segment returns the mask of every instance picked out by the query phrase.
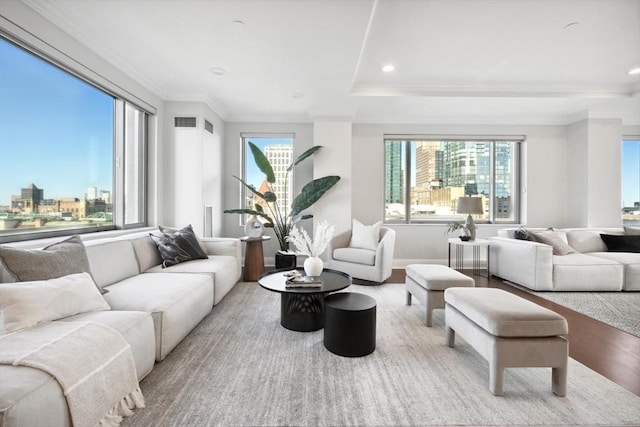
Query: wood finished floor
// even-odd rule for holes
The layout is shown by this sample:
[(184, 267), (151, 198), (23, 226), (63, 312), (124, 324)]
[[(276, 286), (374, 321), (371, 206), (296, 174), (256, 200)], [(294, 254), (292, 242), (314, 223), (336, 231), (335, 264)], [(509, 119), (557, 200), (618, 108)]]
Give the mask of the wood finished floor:
[[(566, 318), (569, 326), (569, 332), (568, 336), (570, 357), (576, 360), (640, 397), (640, 338), (632, 335), (582, 314), (504, 283), (501, 279), (493, 277), (489, 280), (483, 277), (472, 276), (476, 281), (476, 286), (488, 286), (502, 289), (513, 293), (554, 311), (560, 314)], [(404, 269), (394, 269), (391, 277), (386, 283), (404, 283), (405, 277)]]

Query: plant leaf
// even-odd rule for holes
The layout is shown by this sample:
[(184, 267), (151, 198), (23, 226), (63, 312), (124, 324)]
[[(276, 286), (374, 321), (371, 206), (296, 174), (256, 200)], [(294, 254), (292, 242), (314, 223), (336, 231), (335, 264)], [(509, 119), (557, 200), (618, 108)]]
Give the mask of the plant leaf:
[(272, 167), (269, 161), (262, 151), (254, 144), (252, 142), (248, 142), (256, 165), (265, 176), (268, 183), (274, 183), (276, 180)]
[(255, 206), (254, 206), (256, 211), (260, 212), (264, 212), (264, 208), (259, 204), (255, 204)]
[(265, 199), (265, 195), (256, 190), (255, 189), (253, 186), (248, 184), (240, 178), (234, 175), (233, 176), (233, 177), (240, 181), (246, 188), (259, 197), (264, 200)]
[(276, 202), (277, 198), (275, 194), (275, 193), (269, 191), (264, 193), (263, 198), (266, 202), (270, 202), (271, 203)]
[(314, 204), (317, 200), (321, 198), (324, 193), (332, 187), (340, 180), (340, 176), (328, 176), (316, 179), (310, 182), (303, 187), (300, 194), (295, 198), (292, 204), (290, 216), (293, 217)]
[(295, 159), (293, 163), (287, 168), (287, 171), (291, 171), (298, 164), (307, 158), (311, 156), (317, 151), (323, 147), (324, 146), (314, 146), (307, 150)]

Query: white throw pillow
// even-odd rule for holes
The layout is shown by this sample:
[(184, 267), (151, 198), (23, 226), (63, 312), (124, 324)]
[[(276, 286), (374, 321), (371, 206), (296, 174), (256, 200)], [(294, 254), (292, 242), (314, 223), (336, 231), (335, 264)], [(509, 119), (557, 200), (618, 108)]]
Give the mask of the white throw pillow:
[(0, 330), (0, 334), (5, 334), (25, 328), (31, 327), (43, 322), (56, 320), (77, 314), (94, 311), (110, 310), (110, 307), (98, 290), (90, 275), (86, 273), (77, 273), (58, 278), (42, 281), (7, 283), (0, 283), (0, 315), (4, 320), (4, 329)]
[(350, 247), (355, 248), (359, 248), (372, 250), (376, 250), (380, 237), (380, 229), (383, 222), (380, 221), (370, 226), (365, 226), (357, 220), (353, 218), (352, 223), (352, 233)]

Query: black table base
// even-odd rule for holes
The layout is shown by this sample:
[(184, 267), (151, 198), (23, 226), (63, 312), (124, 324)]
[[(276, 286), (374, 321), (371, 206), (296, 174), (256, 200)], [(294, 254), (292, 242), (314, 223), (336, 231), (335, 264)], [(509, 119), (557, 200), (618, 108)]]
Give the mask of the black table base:
[(355, 293), (335, 293), (325, 297), (324, 347), (334, 354), (347, 357), (358, 357), (365, 356), (373, 352), (376, 346), (376, 300), (366, 295)]
[(301, 294), (283, 293), (281, 296), (281, 325), (289, 330), (305, 332), (315, 331), (323, 328), (324, 324), (324, 294), (319, 293), (313, 294)]

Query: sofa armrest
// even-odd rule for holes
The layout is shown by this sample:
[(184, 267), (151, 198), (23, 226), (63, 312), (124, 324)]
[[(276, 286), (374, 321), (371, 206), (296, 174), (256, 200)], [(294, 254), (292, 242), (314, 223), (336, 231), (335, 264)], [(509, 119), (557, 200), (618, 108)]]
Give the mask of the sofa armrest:
[(235, 238), (210, 237), (201, 239), (209, 255), (223, 255), (236, 257), (240, 260), (242, 259), (241, 242), (239, 239)]
[(492, 274), (526, 287), (536, 291), (553, 290), (553, 248), (549, 245), (528, 241), (502, 237), (490, 237), (490, 269)]
[(375, 264), (383, 273), (384, 277), (390, 277), (392, 270), (393, 258), (395, 246), (396, 235), (395, 230), (388, 228), (383, 228), (381, 231), (382, 236), (376, 250)]

